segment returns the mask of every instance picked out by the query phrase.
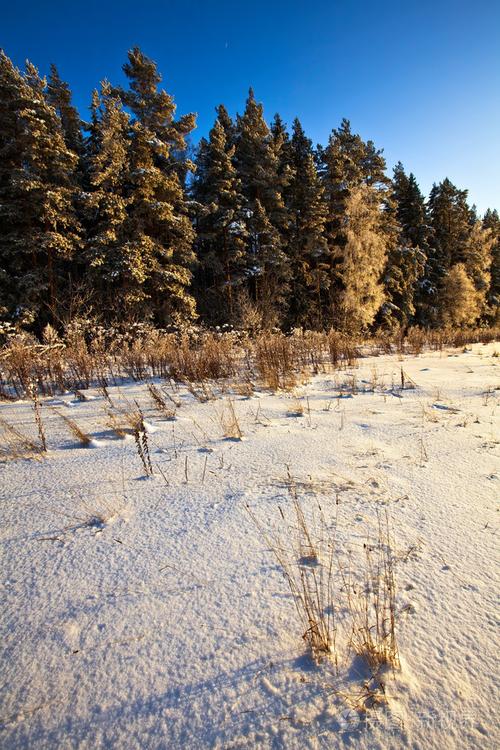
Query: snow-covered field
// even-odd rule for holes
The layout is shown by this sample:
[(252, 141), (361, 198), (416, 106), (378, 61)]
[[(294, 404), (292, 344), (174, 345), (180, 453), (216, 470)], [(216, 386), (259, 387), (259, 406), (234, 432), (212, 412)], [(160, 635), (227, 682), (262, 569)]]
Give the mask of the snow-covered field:
[[(119, 440), (106, 424), (105, 399), (96, 388), (85, 393), (90, 400), (77, 401), (72, 394), (44, 400), (42, 410), (50, 452), (43, 460), (12, 459), (1, 463), (2, 634), (1, 743), (2, 748), (342, 748), (499, 748), (495, 717), (497, 693), (496, 630), (499, 470), (498, 393), (500, 366), (498, 343), (398, 359), (397, 355), (361, 359), (356, 370), (318, 374), (291, 394), (257, 389), (252, 396), (231, 395), (243, 439), (226, 439), (222, 425), (229, 395), (202, 403), (183, 387), (171, 395), (183, 402), (172, 422), (153, 409), (146, 385), (136, 383), (108, 389), (114, 403), (137, 400), (144, 412), (154, 476), (146, 478), (132, 435)], [(279, 510), (288, 508), (287, 472), (296, 480), (300, 502), (308, 515), (320, 504), (326, 514), (337, 512), (350, 545), (362, 544), (380, 509), (389, 510), (397, 563), (397, 631), (402, 670), (386, 677), (387, 703), (362, 714), (348, 708), (365, 675), (355, 658), (337, 673), (329, 659), (315, 665), (306, 652), (301, 624), (279, 566), (247, 510), (247, 504), (265, 529), (284, 528)], [(36, 435), (30, 403), (1, 404), (0, 415), (27, 434)], [(76, 421), (93, 439), (90, 447), (80, 447), (52, 406)], [(401, 367), (417, 387), (400, 391)]]

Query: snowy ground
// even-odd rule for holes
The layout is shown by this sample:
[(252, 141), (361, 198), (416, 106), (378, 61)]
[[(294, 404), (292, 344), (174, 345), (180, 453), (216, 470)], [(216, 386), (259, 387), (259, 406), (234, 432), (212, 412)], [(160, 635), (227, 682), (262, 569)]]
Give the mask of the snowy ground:
[[(11, 460), (1, 464), (2, 615), (1, 742), (2, 748), (384, 748), (499, 748), (496, 726), (496, 621), (499, 471), (498, 394), (500, 363), (498, 343), (399, 359), (395, 356), (362, 359), (354, 371), (319, 374), (296, 390), (305, 412), (300, 416), (293, 396), (259, 389), (251, 397), (233, 396), (243, 440), (225, 440), (219, 419), (225, 398), (200, 404), (182, 387), (177, 395), (182, 402), (174, 422), (165, 420), (153, 409), (145, 385), (131, 384), (109, 390), (112, 400), (137, 399), (145, 412), (154, 477), (145, 478), (133, 438), (117, 439), (106, 425), (105, 401), (96, 389), (86, 393), (94, 399), (80, 402), (71, 393), (42, 404), (50, 452), (44, 460)], [(285, 481), (288, 469), (296, 480), (303, 507), (338, 508), (352, 544), (362, 542), (378, 508), (389, 508), (397, 554), (398, 634), (402, 668), (387, 684), (388, 705), (354, 718), (338, 693), (353, 691), (363, 677), (354, 663), (338, 677), (328, 661), (316, 666), (305, 652), (302, 629), (281, 571), (245, 507), (248, 503), (266, 528), (279, 528), (279, 509), (289, 503)], [(0, 405), (2, 417), (34, 436), (32, 406), (21, 402)], [(92, 447), (80, 447), (50, 407), (52, 403), (93, 436)], [(399, 392), (401, 365), (418, 387)], [(106, 517), (102, 526), (86, 522), (97, 515)]]

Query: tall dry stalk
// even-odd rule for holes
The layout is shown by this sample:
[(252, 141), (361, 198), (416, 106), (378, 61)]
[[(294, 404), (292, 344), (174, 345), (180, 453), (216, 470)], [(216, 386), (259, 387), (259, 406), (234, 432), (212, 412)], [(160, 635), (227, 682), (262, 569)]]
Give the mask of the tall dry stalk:
[(34, 416), (41, 445), (43, 452), (47, 452), (47, 444), (45, 431), (41, 413), (41, 404), (39, 399), (37, 386), (35, 382), (31, 381), (29, 385), (28, 395), (31, 398), (34, 412)]
[(134, 431), (134, 438), (136, 445), (138, 454), (140, 458), (147, 476), (153, 476), (154, 473), (152, 463), (150, 457), (147, 432), (145, 427), (143, 414), (139, 406), (136, 401), (137, 412), (139, 416), (139, 418), (136, 423)]

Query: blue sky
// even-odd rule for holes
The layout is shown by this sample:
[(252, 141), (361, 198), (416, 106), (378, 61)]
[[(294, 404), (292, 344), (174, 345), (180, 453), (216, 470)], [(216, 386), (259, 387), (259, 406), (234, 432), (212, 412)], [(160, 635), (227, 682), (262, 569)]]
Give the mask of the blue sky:
[(414, 172), (424, 192), (447, 175), (458, 187), (469, 189), (470, 200), (483, 212), (488, 206), (500, 208), (500, 2), (496, 0), (407, 0), (380, 2), (361, 0), (267, 0), (240, 1), (216, 0), (122, 1), (89, 0), (85, 3), (25, 0), (2, 8), (0, 44), (19, 67), (27, 57), (45, 74), (52, 61), (72, 87), (75, 103), (85, 118), (92, 90), (104, 76), (116, 84), (124, 79), (121, 70), (128, 49), (137, 44), (158, 63), (167, 90), (175, 97), (179, 113), (198, 112), (198, 135), (206, 134), (214, 119), (214, 107), (222, 101), (232, 114), (243, 109), (249, 85), (253, 86), (269, 120), (277, 110), (289, 124), (297, 114), (313, 142), (325, 143), (332, 128), (338, 126), (342, 117), (350, 118), (353, 129), (383, 148), (390, 169), (399, 158), (408, 170)]

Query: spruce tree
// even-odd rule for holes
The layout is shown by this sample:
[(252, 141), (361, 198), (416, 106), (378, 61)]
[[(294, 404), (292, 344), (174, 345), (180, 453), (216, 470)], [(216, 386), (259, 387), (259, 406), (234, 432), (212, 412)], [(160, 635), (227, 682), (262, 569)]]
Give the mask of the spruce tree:
[(287, 259), (284, 249), (285, 237), (288, 226), (288, 218), (283, 199), (284, 180), (280, 174), (279, 150), (264, 119), (262, 105), (257, 103), (251, 89), (243, 115), (237, 117), (235, 163), (245, 202), (247, 231), (249, 238), (247, 249), (250, 293), (258, 308), (266, 325), (274, 325), (282, 320), (286, 310), (289, 274)]
[(393, 188), (395, 215), (399, 229), (396, 242), (392, 246), (389, 253), (385, 281), (387, 300), (384, 307), (389, 310), (387, 316), (389, 324), (396, 322), (404, 328), (420, 320), (416, 306), (422, 307), (420, 301), (426, 294), (424, 279), (425, 267), (429, 250), (429, 241), (430, 229), (428, 225), (424, 198), (413, 174), (407, 175), (400, 161), (394, 169)]
[(129, 256), (126, 229), (128, 200), (126, 196), (130, 169), (129, 156), (129, 117), (123, 109), (121, 101), (112, 91), (110, 84), (105, 81), (101, 84), (101, 93), (94, 92), (89, 141), (90, 146), (87, 164), (87, 170), (90, 187), (86, 202), (87, 234), (84, 258), (87, 266), (86, 282), (109, 319), (131, 318), (143, 299), (142, 287), (144, 279), (140, 260)]
[(229, 149), (235, 145), (236, 132), (236, 128), (235, 124), (229, 115), (226, 108), (222, 103), (216, 107), (217, 119), (224, 131), (226, 142), (226, 147)]
[(497, 321), (500, 317), (500, 218), (498, 212), (495, 210), (488, 209), (485, 214), (483, 220), (483, 227), (491, 231), (492, 234), (493, 244), (491, 251), (490, 286), (488, 296), (488, 300), (490, 308), (490, 316), (492, 320)]
[(311, 140), (307, 138), (299, 120), (295, 119), (293, 126), (293, 134), (287, 149), (288, 153), (290, 178), (285, 194), (285, 199), (290, 221), (287, 246), (291, 276), (290, 308), (288, 318), (289, 324), (322, 329), (324, 324), (323, 315), (325, 303), (325, 295), (329, 286), (328, 244), (325, 235), (325, 230), (328, 213), (328, 209), (324, 193), (316, 168)]
[(471, 228), (471, 210), (467, 203), (467, 191), (457, 189), (447, 177), (442, 183), (433, 185), (428, 202), (430, 222), (432, 230), (430, 242), (431, 249), (425, 274), (428, 285), (436, 304), (428, 309), (428, 323), (436, 325), (442, 321), (443, 313), (440, 301), (442, 292), (447, 274), (454, 265), (465, 262), (465, 251)]
[(246, 250), (247, 230), (245, 222), (244, 199), (240, 192), (241, 186), (233, 164), (234, 146), (229, 145), (225, 128), (218, 117), (207, 140), (202, 139), (199, 146), (197, 165), (192, 191), (193, 197), (198, 204), (196, 224), (197, 236), (196, 245), (199, 268), (196, 274), (198, 296), (204, 319), (211, 323), (236, 323), (241, 309), (242, 292), (246, 276)]
[(78, 113), (76, 109), (72, 104), (72, 95), (68, 84), (61, 80), (56, 66), (53, 63), (50, 68), (50, 74), (48, 78), (47, 85), (46, 94), (48, 102), (53, 106), (60, 119), (65, 140), (66, 146), (80, 157), (82, 156), (84, 147), (82, 131), (82, 124)]
[(128, 53), (128, 63), (123, 66), (130, 85), (129, 91), (119, 90), (123, 102), (134, 115), (131, 131), (130, 164), (128, 191), (128, 218), (126, 228), (126, 250), (130, 265), (135, 267), (135, 278), (141, 281), (141, 294), (137, 301), (137, 309), (152, 316), (162, 325), (180, 325), (191, 321), (196, 315), (194, 299), (190, 292), (193, 264), (195, 260), (193, 249), (194, 233), (188, 213), (187, 199), (183, 179), (187, 165), (176, 156), (185, 146), (185, 137), (194, 129), (195, 117), (191, 114), (174, 120), (175, 107), (172, 97), (158, 87), (161, 79), (154, 62), (145, 56), (137, 47)]
[(16, 189), (16, 178), (18, 174), (22, 175), (23, 154), (20, 141), (23, 125), (18, 114), (19, 105), (26, 90), (22, 76), (2, 50), (0, 52), (0, 317), (11, 317), (16, 313), (22, 319), (24, 311), (21, 306), (19, 282), (22, 271), (26, 264), (24, 260), (21, 227), (24, 222), (22, 199), (23, 195), (21, 191)]
[(4, 290), (2, 306), (19, 318), (32, 321), (37, 318), (39, 323), (59, 321), (65, 310), (65, 300), (71, 296), (71, 262), (80, 244), (80, 227), (74, 208), (74, 173), (78, 157), (66, 147), (60, 121), (53, 107), (49, 105), (44, 95), (45, 81), (41, 79), (36, 69), (28, 62), (23, 76), (2, 51), (0, 55), (0, 152), (2, 156), (0, 167), (0, 255)]
[(279, 114), (275, 114), (270, 128), (273, 146), (273, 150), (277, 158), (277, 170), (278, 180), (282, 196), (286, 204), (286, 194), (294, 172), (292, 163), (291, 140), (286, 125)]
[(260, 201), (257, 197), (252, 204), (251, 215), (247, 222), (247, 229), (249, 237), (249, 267), (248, 272), (253, 281), (252, 290), (263, 329), (277, 326), (281, 323), (285, 306), (288, 276), (289, 271), (285, 254), (280, 248), (281, 244), (281, 238), (279, 232), (270, 220), (269, 215)]

